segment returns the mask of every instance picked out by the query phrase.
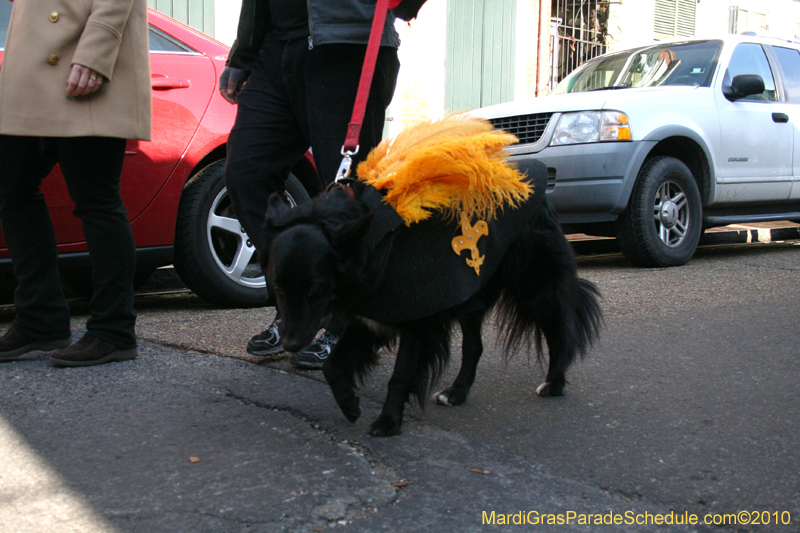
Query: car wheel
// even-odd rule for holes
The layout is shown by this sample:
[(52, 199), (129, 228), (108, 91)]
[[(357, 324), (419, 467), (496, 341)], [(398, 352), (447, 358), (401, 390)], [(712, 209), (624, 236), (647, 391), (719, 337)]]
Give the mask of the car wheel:
[(617, 238), (622, 253), (635, 265), (645, 267), (667, 267), (685, 264), (694, 254), (702, 232), (702, 204), (697, 184), (689, 168), (675, 157), (659, 156), (647, 162), (640, 171), (633, 189), (628, 207), (619, 217), (617, 223)]
[[(266, 281), (256, 257), (255, 248), (235, 216), (224, 180), (225, 160), (220, 160), (206, 167), (195, 175), (187, 184), (182, 194), (176, 225), (174, 266), (178, 274), (190, 289), (202, 298), (217, 304), (229, 307), (252, 307), (265, 305), (267, 298)], [(309, 199), (309, 195), (295, 176), (291, 174), (286, 182), (286, 195), (290, 204), (295, 205)]]

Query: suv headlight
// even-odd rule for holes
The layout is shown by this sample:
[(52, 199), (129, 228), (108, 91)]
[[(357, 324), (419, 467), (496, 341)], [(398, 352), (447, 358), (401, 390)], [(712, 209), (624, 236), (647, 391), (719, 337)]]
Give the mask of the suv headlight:
[(625, 113), (609, 111), (582, 111), (584, 112), (566, 113), (561, 116), (550, 144), (554, 146), (609, 141), (631, 140), (631, 134), (629, 120)]

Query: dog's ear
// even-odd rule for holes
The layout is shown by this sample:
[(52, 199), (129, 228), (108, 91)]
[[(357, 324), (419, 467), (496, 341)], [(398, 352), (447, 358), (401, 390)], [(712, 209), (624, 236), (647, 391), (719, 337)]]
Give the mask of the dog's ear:
[[(262, 237), (259, 242), (251, 238), (260, 254), (265, 254), (275, 236), (286, 223), (287, 216), (291, 208), (285, 202), (283, 195), (276, 193), (272, 193), (268, 199), (267, 208), (262, 228)], [(260, 263), (265, 263), (260, 257)]]
[(273, 234), (286, 224), (288, 215), (291, 208), (286, 202), (282, 194), (272, 193), (268, 199), (268, 204), (263, 225), (263, 229), (265, 230), (265, 234), (269, 235)]
[(373, 221), (373, 214), (369, 213), (362, 217), (342, 223), (335, 235), (333, 246), (338, 258), (336, 267), (342, 277), (352, 283), (364, 283), (367, 276), (366, 272), (369, 255), (369, 251), (367, 243), (367, 236)]
[(364, 247), (364, 242), (372, 223), (373, 217), (373, 213), (369, 213), (364, 216), (357, 219), (343, 222), (335, 234), (334, 247), (341, 256), (352, 258), (358, 260), (359, 253)]
[(272, 225), (273, 227), (280, 224), (279, 220), (285, 218), (285, 213), (291, 208), (287, 204), (282, 194), (276, 193), (272, 193), (268, 199), (266, 215), (266, 223)]

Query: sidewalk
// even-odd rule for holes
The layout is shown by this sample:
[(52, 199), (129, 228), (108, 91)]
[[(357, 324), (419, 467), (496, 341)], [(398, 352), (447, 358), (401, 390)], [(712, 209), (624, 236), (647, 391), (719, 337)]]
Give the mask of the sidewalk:
[[(482, 526), (482, 513), (547, 513), (670, 512), (558, 477), (536, 465), (408, 416), (402, 436), (379, 440), (366, 435), (368, 423), (377, 416), (380, 404), (362, 398), (363, 417), (353, 426), (340, 414), (325, 383), (301, 376), (231, 358), (142, 342), (138, 360), (80, 369), (54, 369), (39, 352), (24, 360), (0, 365), (0, 531), (17, 533), (66, 532), (171, 532), (394, 531), (500, 531), (512, 526)], [(604, 526), (603, 531), (645, 531), (647, 526)], [(564, 531), (564, 526), (522, 526), (537, 531)], [(572, 526), (569, 531), (597, 531), (597, 527)], [(687, 528), (662, 527), (658, 531), (692, 531)]]

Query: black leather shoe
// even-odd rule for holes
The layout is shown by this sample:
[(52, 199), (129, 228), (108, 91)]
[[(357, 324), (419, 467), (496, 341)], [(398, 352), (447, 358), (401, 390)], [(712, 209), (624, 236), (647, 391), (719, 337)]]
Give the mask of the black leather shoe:
[(124, 349), (88, 334), (79, 341), (64, 349), (57, 350), (52, 352), (50, 358), (53, 365), (63, 367), (77, 367), (90, 366), (113, 362), (119, 362), (137, 358), (138, 352), (136, 348)]
[(32, 351), (51, 351), (56, 349), (68, 347), (71, 343), (71, 336), (60, 337), (56, 338), (41, 338), (31, 337), (21, 332), (11, 325), (2, 337), (0, 337), (0, 361), (10, 361)]

